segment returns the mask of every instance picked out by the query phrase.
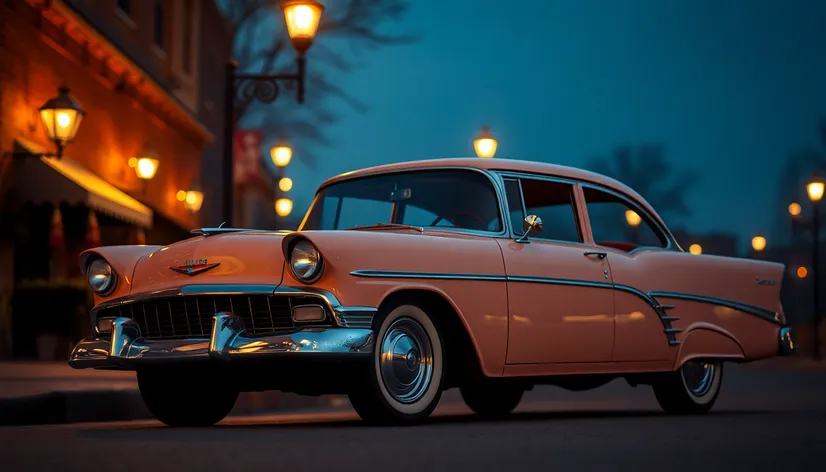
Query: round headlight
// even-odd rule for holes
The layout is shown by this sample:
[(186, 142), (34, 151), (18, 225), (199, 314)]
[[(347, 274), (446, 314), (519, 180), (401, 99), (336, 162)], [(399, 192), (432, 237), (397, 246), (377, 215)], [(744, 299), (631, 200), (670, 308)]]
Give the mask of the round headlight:
[(323, 262), (320, 254), (316, 248), (307, 240), (300, 240), (292, 248), (290, 255), (290, 264), (292, 271), (296, 278), (305, 283), (311, 283), (318, 279), (321, 275)]
[(115, 274), (110, 265), (105, 261), (101, 259), (95, 259), (89, 266), (87, 273), (88, 282), (93, 291), (100, 295), (105, 295), (109, 293), (114, 289), (115, 283)]

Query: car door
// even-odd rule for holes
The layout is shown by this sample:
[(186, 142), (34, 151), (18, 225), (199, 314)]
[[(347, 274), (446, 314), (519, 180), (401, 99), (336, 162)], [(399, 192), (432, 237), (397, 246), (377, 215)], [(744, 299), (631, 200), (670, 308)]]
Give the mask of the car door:
[(615, 290), (615, 330), (613, 362), (655, 361), (668, 359), (672, 347), (676, 345), (676, 332), (664, 310), (659, 312), (653, 307), (659, 303), (648, 295), (651, 283), (659, 277), (669, 278), (680, 271), (680, 267), (671, 267), (665, 272), (661, 272), (663, 256), (671, 255), (669, 239), (653, 217), (631, 199), (611, 190), (588, 184), (581, 185), (593, 247), (608, 264)]
[[(610, 361), (613, 349), (614, 325), (614, 304), (607, 261), (594, 255), (592, 248), (584, 244), (581, 215), (575, 203), (575, 183), (547, 178), (518, 176), (504, 177), (507, 201), (514, 238), (498, 240), (503, 253), (507, 282), (509, 326), (507, 364), (530, 364)], [(531, 236), (525, 241), (517, 242), (525, 215), (535, 215), (542, 219), (544, 227), (540, 233)]]

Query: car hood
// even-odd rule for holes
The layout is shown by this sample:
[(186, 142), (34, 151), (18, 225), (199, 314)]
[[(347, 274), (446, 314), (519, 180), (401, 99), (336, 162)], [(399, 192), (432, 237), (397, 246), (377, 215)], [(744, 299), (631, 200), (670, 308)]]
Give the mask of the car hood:
[(279, 285), (282, 278), (284, 263), (282, 244), (284, 234), (265, 232), (243, 232), (196, 237), (164, 247), (144, 256), (137, 262), (133, 275), (131, 293), (142, 293), (175, 288), (185, 285), (208, 284), (235, 285)]

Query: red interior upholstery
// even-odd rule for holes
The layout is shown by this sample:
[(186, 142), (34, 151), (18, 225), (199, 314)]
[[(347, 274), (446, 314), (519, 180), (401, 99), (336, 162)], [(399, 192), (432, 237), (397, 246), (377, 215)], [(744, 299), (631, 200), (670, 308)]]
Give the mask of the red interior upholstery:
[(633, 250), (639, 246), (631, 243), (619, 242), (597, 242), (598, 245), (602, 246), (611, 247), (622, 251), (629, 252)]

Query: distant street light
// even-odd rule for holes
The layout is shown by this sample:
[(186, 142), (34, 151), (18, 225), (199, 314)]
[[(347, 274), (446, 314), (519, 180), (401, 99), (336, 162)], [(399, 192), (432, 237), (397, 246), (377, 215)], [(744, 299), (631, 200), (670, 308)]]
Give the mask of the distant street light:
[(479, 158), (493, 158), (496, 152), (498, 145), (498, 141), (490, 135), (490, 130), (487, 126), (483, 127), (479, 137), (474, 140), (474, 148), (476, 153)]
[(756, 251), (761, 251), (765, 249), (767, 242), (765, 237), (764, 237), (758, 233), (758, 234), (753, 237), (752, 242), (752, 248)]
[[(196, 213), (200, 210), (203, 203), (204, 194), (200, 187), (201, 186), (194, 185), (184, 192), (184, 199), (183, 200), (185, 208), (192, 214)], [(181, 192), (177, 193), (180, 200)]]
[(689, 251), (691, 254), (698, 255), (702, 254), (702, 248), (700, 244), (693, 244), (689, 247)]
[(799, 268), (798, 266), (796, 273), (798, 277), (798, 278), (802, 279), (806, 277), (808, 275), (808, 271), (806, 267), (804, 266), (800, 266)]
[(135, 170), (137, 175), (140, 179), (147, 180), (151, 180), (156, 175), (158, 168), (159, 164), (159, 160), (154, 158), (146, 157), (141, 157), (136, 160)]
[(292, 155), (292, 149), (288, 146), (284, 144), (272, 147), (270, 151), (271, 159), (274, 165), (279, 168), (286, 167), (290, 163)]
[(291, 199), (285, 198), (278, 198), (275, 203), (275, 210), (278, 216), (283, 217), (288, 216), (291, 212), (293, 208), (293, 203)]
[(279, 179), (278, 185), (280, 190), (284, 192), (287, 192), (291, 190), (293, 186), (293, 182), (291, 178), (287, 177), (286, 177)]
[(293, 0), (280, 3), (291, 42), (297, 53), (295, 73), (259, 74), (236, 74), (236, 62), (231, 59), (227, 64), (225, 78), (223, 148), (223, 218), (228, 227), (233, 225), (234, 189), (234, 163), (233, 159), (235, 122), (238, 118), (236, 111), (245, 107), (255, 99), (263, 103), (273, 103), (279, 97), (279, 83), (296, 84), (297, 103), (303, 103), (306, 77), (306, 52), (310, 49), (318, 29), (324, 6), (315, 0)]
[(819, 203), (823, 197), (826, 185), (818, 173), (814, 173), (811, 180), (806, 187), (808, 195), (812, 203), (812, 224), (813, 238), (812, 259), (814, 303), (813, 322), (813, 359), (820, 359), (819, 320), (820, 320), (819, 273)]
[(625, 215), (626, 220), (629, 226), (636, 227), (641, 223), (641, 217), (635, 211), (631, 210), (626, 210)]
[(788, 210), (791, 216), (797, 216), (801, 214), (802, 210), (802, 208), (800, 204), (796, 202), (793, 202), (789, 205)]

